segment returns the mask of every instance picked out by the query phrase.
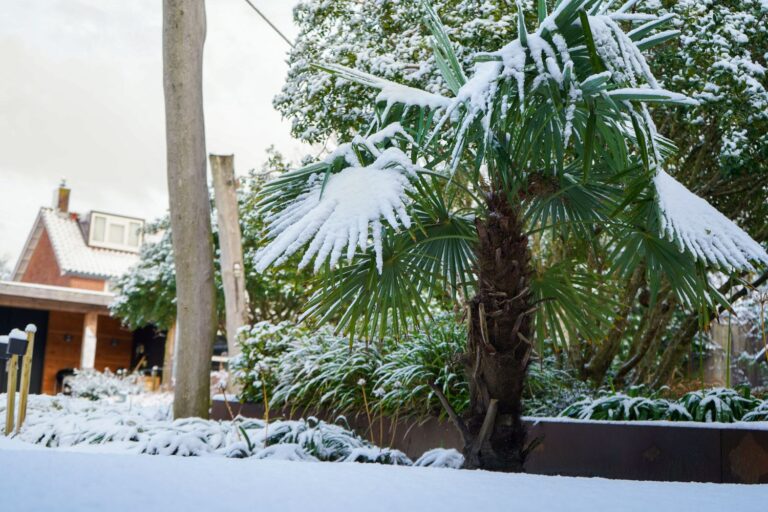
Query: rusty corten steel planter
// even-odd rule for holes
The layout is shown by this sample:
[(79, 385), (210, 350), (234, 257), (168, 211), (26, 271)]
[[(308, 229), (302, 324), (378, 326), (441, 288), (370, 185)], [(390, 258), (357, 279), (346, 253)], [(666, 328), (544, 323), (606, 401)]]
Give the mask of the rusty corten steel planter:
[[(757, 424), (752, 428), (747, 424), (702, 424), (658, 422), (615, 422), (581, 421), (553, 418), (541, 419), (527, 418), (530, 439), (542, 436), (542, 443), (531, 453), (525, 471), (536, 474), (641, 480), (730, 483), (768, 483), (768, 426)], [(380, 445), (399, 449), (414, 459), (433, 447), (461, 448), (461, 439), (451, 424), (432, 418), (420, 423), (402, 419), (395, 424), (391, 418), (375, 419), (371, 434), (366, 415), (346, 419), (350, 426), (362, 436)], [(271, 418), (294, 418), (314, 416), (327, 421), (335, 421), (335, 416), (324, 411), (283, 409), (272, 411)], [(263, 417), (264, 410), (262, 405), (229, 402), (233, 412), (248, 417)], [(214, 400), (212, 414), (215, 419), (229, 419), (229, 413), (223, 401)]]

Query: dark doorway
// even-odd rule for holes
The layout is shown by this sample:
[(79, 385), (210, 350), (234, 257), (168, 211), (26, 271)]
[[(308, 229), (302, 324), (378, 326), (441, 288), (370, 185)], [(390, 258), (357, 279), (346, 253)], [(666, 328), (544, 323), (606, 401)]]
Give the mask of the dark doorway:
[(159, 330), (153, 326), (148, 326), (137, 330), (133, 334), (133, 351), (131, 363), (131, 369), (150, 370), (154, 367), (158, 367), (158, 372), (161, 373), (163, 366), (166, 338), (166, 332)]
[[(24, 329), (29, 324), (34, 324), (37, 328), (37, 333), (35, 337), (35, 342), (30, 384), (30, 393), (39, 394), (41, 390), (45, 349), (48, 325), (48, 311), (34, 310), (5, 307), (0, 307), (0, 334), (8, 334), (13, 328)], [(6, 392), (7, 378), (4, 360), (0, 362), (0, 392)], [(21, 368), (21, 361), (18, 366)]]

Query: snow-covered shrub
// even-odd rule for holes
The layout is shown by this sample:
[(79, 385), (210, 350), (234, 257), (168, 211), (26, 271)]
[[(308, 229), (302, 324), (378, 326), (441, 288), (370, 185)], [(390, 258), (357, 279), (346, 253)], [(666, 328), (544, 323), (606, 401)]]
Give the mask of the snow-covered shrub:
[[(466, 346), (466, 325), (451, 312), (438, 312), (418, 330), (399, 340), (387, 339), (373, 345), (336, 335), (329, 326), (312, 331), (286, 322), (278, 324), (260, 322), (242, 330), (240, 336), (241, 355), (230, 364), (243, 387), (239, 398), (245, 401), (262, 402), (265, 386), (271, 406), (289, 406), (297, 410), (327, 409), (338, 414), (365, 414), (363, 387), (371, 411), (401, 417), (424, 417), (444, 414), (444, 410), (429, 385), (433, 381), (439, 386), (455, 410), (461, 414), (469, 404), (469, 393), (465, 370), (459, 359)], [(558, 365), (554, 358), (548, 357), (542, 362), (533, 362), (529, 368), (529, 377), (523, 396), (527, 415), (555, 415), (567, 405), (588, 392), (587, 386)]]
[(595, 399), (587, 398), (572, 404), (562, 411), (561, 416), (583, 419), (624, 421), (643, 420), (658, 420), (665, 419), (669, 408), (669, 401), (662, 399), (656, 399), (637, 396), (630, 396), (623, 393), (618, 393), (599, 397)]
[[(324, 407), (337, 413), (360, 412), (363, 408), (363, 398), (360, 380), (368, 382), (380, 363), (380, 356), (377, 347), (360, 342), (352, 343), (346, 338), (335, 335), (330, 327), (324, 327), (311, 332), (285, 322), (275, 325), (265, 322), (261, 322), (248, 329), (243, 330), (241, 340), (242, 354), (232, 363), (236, 376), (243, 385), (240, 400), (262, 402), (264, 386), (271, 405), (289, 405), (293, 407), (312, 408)], [(366, 389), (369, 397), (372, 389)]]
[(393, 348), (382, 356), (383, 364), (376, 369), (373, 377), (375, 381), (373, 392), (376, 408), (390, 414), (400, 414), (417, 416), (442, 415), (445, 411), (429, 386), (429, 382), (434, 382), (443, 392), (455, 410), (461, 414), (469, 405), (469, 391), (463, 368), (458, 359), (466, 346), (466, 326), (457, 322), (455, 315), (451, 313), (440, 313), (422, 329), (396, 343)]
[(250, 402), (263, 402), (263, 393), (265, 386), (268, 392), (276, 386), (276, 372), (281, 356), (291, 347), (291, 343), (305, 335), (304, 331), (289, 322), (283, 322), (276, 324), (264, 321), (242, 328), (238, 334), (238, 341), (242, 352), (230, 361), (229, 367), (242, 385), (241, 399)]
[(282, 444), (286, 443), (298, 445), (309, 454), (323, 461), (336, 461), (345, 460), (354, 450), (372, 447), (369, 443), (353, 432), (340, 426), (327, 423), (312, 417), (305, 420), (291, 421), (282, 421), (276, 426), (270, 425), (267, 441), (267, 445)]
[(578, 379), (560, 365), (555, 358), (550, 356), (531, 363), (528, 369), (528, 376), (523, 393), (523, 404), (525, 414), (532, 416), (555, 416), (567, 406), (572, 403), (589, 394), (591, 390), (588, 384)]
[[(313, 418), (293, 421), (275, 421), (268, 424), (259, 419), (237, 418), (232, 421), (219, 421), (190, 418), (172, 420), (170, 412), (171, 395), (142, 395), (133, 401), (89, 400), (63, 396), (53, 397), (34, 395), (30, 397), (27, 420), (24, 427), (17, 436), (18, 440), (53, 448), (87, 445), (109, 445), (113, 450), (152, 455), (179, 456), (216, 456), (234, 458), (275, 458), (285, 460), (342, 461), (403, 465), (413, 465), (409, 458), (397, 450), (377, 447), (343, 426), (331, 424)], [(0, 414), (5, 411), (5, 395), (0, 395)]]
[(414, 464), (415, 466), (448, 468), (459, 469), (464, 465), (464, 457), (461, 453), (454, 449), (437, 448), (425, 452)]
[(741, 420), (744, 415), (754, 409), (760, 404), (759, 400), (751, 396), (748, 388), (743, 388), (739, 391), (725, 388), (715, 388), (713, 389), (689, 392), (680, 399), (679, 403), (684, 406), (695, 421), (706, 422), (721, 422), (728, 423)]
[(623, 393), (605, 394), (596, 398), (585, 398), (565, 408), (560, 415), (579, 419), (632, 421), (637, 420), (657, 420), (731, 423), (743, 419), (749, 421), (762, 421), (763, 413), (757, 412), (746, 419), (751, 410), (758, 411), (766, 403), (752, 396), (748, 388), (733, 389), (719, 388), (689, 392), (676, 401), (659, 398), (652, 394), (646, 397), (639, 394), (648, 391), (642, 387), (630, 391), (629, 395)]
[(298, 444), (287, 443), (268, 446), (254, 455), (253, 459), (270, 459), (292, 461), (305, 461), (317, 462), (318, 459), (309, 454)]
[(409, 466), (414, 463), (403, 453), (398, 450), (387, 448), (382, 448), (371, 446), (353, 449), (348, 456), (343, 459), (344, 462), (373, 463), (393, 465), (402, 465)]
[(134, 395), (142, 393), (144, 389), (141, 375), (137, 373), (128, 375), (116, 374), (107, 369), (103, 373), (92, 369), (85, 370), (75, 370), (74, 375), (66, 379), (65, 385), (69, 387), (72, 396), (96, 400), (107, 397)]
[(369, 344), (357, 340), (352, 342), (347, 338), (335, 335), (330, 327), (324, 327), (293, 342), (290, 349), (280, 359), (277, 369), (277, 384), (273, 391), (271, 399), (274, 403), (285, 404), (295, 408), (325, 408), (337, 414), (352, 414), (364, 411), (364, 403), (363, 388), (367, 397), (372, 397), (371, 378), (376, 368), (381, 365), (381, 352), (377, 345)]
[(765, 400), (751, 411), (747, 413), (742, 417), (742, 421), (768, 421), (768, 400)]

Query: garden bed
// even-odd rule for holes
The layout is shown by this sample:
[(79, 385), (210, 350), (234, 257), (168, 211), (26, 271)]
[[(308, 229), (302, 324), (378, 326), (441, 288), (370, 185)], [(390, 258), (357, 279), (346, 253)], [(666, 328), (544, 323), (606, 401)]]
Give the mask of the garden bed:
[[(527, 418), (531, 439), (542, 436), (542, 442), (531, 455), (527, 467), (530, 474), (582, 476), (640, 480), (712, 482), (721, 483), (768, 483), (768, 422), (736, 423), (706, 423), (651, 421), (626, 422), (574, 420), (565, 418)], [(460, 438), (451, 424), (433, 418), (420, 422), (401, 419), (375, 418), (370, 426), (366, 416), (346, 418), (350, 426), (365, 438), (372, 438), (381, 446), (391, 446), (412, 457), (434, 447), (461, 448)], [(312, 415), (327, 421), (335, 421), (335, 416), (324, 411), (292, 410), (285, 408), (272, 411), (272, 417), (293, 418)], [(228, 402), (232, 412), (247, 417), (264, 417), (263, 405)], [(213, 418), (229, 419), (231, 415), (224, 400), (213, 400)]]

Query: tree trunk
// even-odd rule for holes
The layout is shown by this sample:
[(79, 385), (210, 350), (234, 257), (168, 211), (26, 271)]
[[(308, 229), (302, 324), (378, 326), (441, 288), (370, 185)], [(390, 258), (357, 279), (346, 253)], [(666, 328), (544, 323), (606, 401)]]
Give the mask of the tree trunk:
[(175, 418), (195, 416), (208, 418), (210, 398), (209, 386), (212, 349), (216, 332), (216, 307), (210, 201), (208, 192), (202, 88), (202, 64), (206, 25), (204, 0), (163, 0), (163, 55), (168, 181), (171, 225), (177, 288), (178, 352), (174, 405)]
[(641, 266), (634, 271), (626, 286), (625, 292), (614, 318), (613, 324), (605, 339), (584, 369), (584, 373), (591, 379), (596, 386), (601, 385), (607, 372), (620, 350), (623, 337), (629, 324), (629, 316), (635, 303), (635, 298), (644, 281), (645, 268)]
[(237, 195), (237, 182), (234, 171), (234, 155), (209, 155), (213, 180), (215, 200), (217, 213), (221, 276), (224, 291), (226, 331), (229, 357), (237, 356), (241, 351), (237, 341), (237, 334), (240, 328), (249, 323), (249, 309), (245, 286), (245, 276)]
[(525, 234), (520, 212), (511, 206), (504, 196), (492, 194), (487, 197), (488, 217), (475, 221), (478, 235), (477, 260), (477, 293), (469, 302), (470, 323), (467, 352), (467, 370), (470, 386), (470, 409), (466, 418), (465, 449), (465, 467), (502, 471), (523, 471), (526, 455), (526, 430), (521, 420), (523, 386), (532, 350), (531, 331), (532, 300), (529, 286), (531, 271), (528, 238)]

